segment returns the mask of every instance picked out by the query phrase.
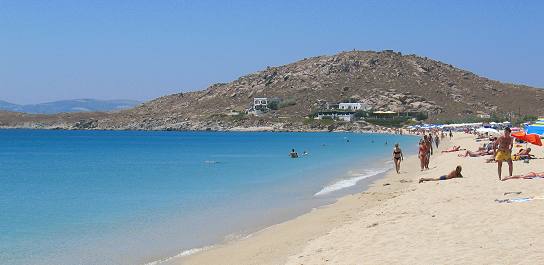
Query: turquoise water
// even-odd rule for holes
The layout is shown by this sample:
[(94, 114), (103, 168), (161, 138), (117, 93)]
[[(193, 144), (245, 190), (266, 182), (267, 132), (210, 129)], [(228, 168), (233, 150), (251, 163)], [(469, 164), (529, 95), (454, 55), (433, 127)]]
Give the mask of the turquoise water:
[[(281, 220), (286, 217), (331, 201), (341, 195), (357, 189), (358, 181), (377, 174), (390, 167), (389, 159), (393, 142), (400, 142), (406, 152), (416, 149), (416, 138), (404, 136), (340, 133), (247, 133), (191, 132), (82, 131), (0, 130), (0, 264), (143, 264), (217, 242)], [(291, 148), (308, 151), (310, 155), (291, 160), (287, 155)]]

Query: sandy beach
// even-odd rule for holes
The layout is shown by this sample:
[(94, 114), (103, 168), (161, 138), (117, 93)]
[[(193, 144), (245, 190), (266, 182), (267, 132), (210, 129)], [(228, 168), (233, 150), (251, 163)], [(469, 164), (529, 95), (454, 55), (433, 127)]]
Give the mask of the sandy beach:
[[(367, 191), (342, 198), (335, 203), (312, 211), (289, 221), (272, 226), (243, 239), (228, 242), (186, 257), (171, 259), (161, 264), (367, 264), (538, 264), (544, 260), (544, 240), (541, 236), (544, 232), (544, 199), (513, 203), (500, 203), (495, 200), (543, 196), (544, 179), (526, 179), (498, 181), (496, 163), (485, 163), (485, 159), (491, 156), (471, 158), (457, 157), (462, 151), (451, 153), (436, 153), (431, 157), (430, 170), (420, 172), (418, 158), (414, 156), (404, 159), (400, 175), (393, 171), (371, 185)], [(458, 133), (452, 140), (444, 140), (439, 150), (444, 150), (454, 145), (460, 145), (468, 150), (475, 150), (481, 144), (474, 141), (475, 135)], [(544, 171), (544, 159), (527, 162), (514, 161), (514, 175), (523, 173)], [(447, 174), (458, 165), (462, 165), (464, 178), (435, 182), (418, 183), (419, 177), (436, 177)], [(531, 146), (536, 157), (543, 157), (544, 148)], [(503, 175), (507, 175), (506, 163), (503, 167)]]

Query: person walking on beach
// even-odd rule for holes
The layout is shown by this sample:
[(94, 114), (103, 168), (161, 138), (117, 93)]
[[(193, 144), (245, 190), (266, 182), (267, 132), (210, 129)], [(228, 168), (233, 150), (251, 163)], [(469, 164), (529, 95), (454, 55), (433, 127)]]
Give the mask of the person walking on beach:
[(425, 168), (428, 169), (429, 169), (430, 159), (432, 152), (432, 142), (431, 144), (428, 140), (428, 142), (426, 142), (426, 149), (427, 153), (426, 158), (426, 163)]
[(400, 164), (403, 159), (403, 154), (401, 149), (400, 148), (398, 143), (396, 143), (394, 148), (393, 151), (393, 160), (395, 164), (396, 170), (396, 171), (399, 175), (400, 171)]
[(502, 166), (502, 161), (507, 161), (509, 168), (509, 176), (512, 176), (513, 169), (513, 165), (511, 156), (511, 152), (513, 147), (513, 141), (511, 135), (511, 130), (508, 126), (504, 130), (504, 134), (496, 140), (494, 147), (495, 159), (497, 162), (498, 170), (498, 174), (499, 180), (501, 180)]
[(453, 134), (451, 130), (450, 129), (449, 134), (450, 140), (453, 136)]
[(424, 167), (425, 169), (429, 169), (430, 157), (432, 153), (432, 143), (430, 142), (428, 137), (424, 133), (423, 143), (425, 147), (426, 153), (425, 152)]
[(437, 134), (435, 137), (435, 142), (437, 150), (439, 146), (440, 139)]
[(419, 145), (418, 156), (420, 160), (420, 164), (421, 170), (422, 172), (425, 168), (426, 158), (427, 153), (425, 140), (424, 142), (423, 138), (421, 141), (420, 139)]
[(454, 178), (463, 178), (462, 174), (461, 173), (462, 167), (459, 165), (458, 165), (455, 170), (451, 171), (448, 175), (444, 175), (437, 178), (420, 178), (419, 183), (421, 183), (427, 181), (435, 181), (446, 180)]
[(433, 155), (433, 138), (431, 133), (430, 132), (427, 139), (428, 143), (428, 144), (430, 148), (430, 155)]

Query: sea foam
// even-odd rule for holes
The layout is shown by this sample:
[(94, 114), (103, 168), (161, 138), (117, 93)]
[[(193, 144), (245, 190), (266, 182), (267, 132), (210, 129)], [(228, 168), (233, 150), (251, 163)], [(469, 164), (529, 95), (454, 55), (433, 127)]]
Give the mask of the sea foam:
[(364, 170), (363, 173), (359, 174), (356, 176), (351, 178), (345, 179), (340, 180), (334, 183), (323, 188), (318, 192), (313, 195), (316, 196), (321, 196), (347, 188), (354, 186), (360, 181), (364, 179), (384, 173), (391, 168), (383, 168), (381, 169), (374, 169)]
[(202, 251), (208, 250), (209, 249), (213, 247), (211, 246), (205, 246), (207, 247), (195, 248), (186, 250), (179, 253), (173, 256), (168, 257), (155, 261), (144, 264), (147, 265), (156, 265), (164, 263), (177, 258), (180, 258), (192, 255)]

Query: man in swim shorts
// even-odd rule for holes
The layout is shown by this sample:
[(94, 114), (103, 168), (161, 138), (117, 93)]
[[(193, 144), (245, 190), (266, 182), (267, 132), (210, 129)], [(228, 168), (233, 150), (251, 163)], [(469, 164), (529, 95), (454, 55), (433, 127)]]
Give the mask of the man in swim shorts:
[(513, 165), (511, 156), (511, 152), (513, 147), (513, 141), (511, 135), (511, 130), (508, 126), (504, 130), (504, 134), (496, 140), (494, 147), (495, 159), (497, 161), (498, 169), (498, 174), (499, 180), (501, 180), (502, 166), (502, 161), (507, 161), (509, 168), (509, 176), (512, 176), (513, 169)]
[(454, 178), (461, 178), (463, 177), (461, 173), (462, 167), (459, 165), (458, 165), (455, 170), (452, 171), (447, 175), (440, 176), (439, 178), (420, 178), (419, 183), (421, 183), (427, 181), (435, 181), (446, 180)]

